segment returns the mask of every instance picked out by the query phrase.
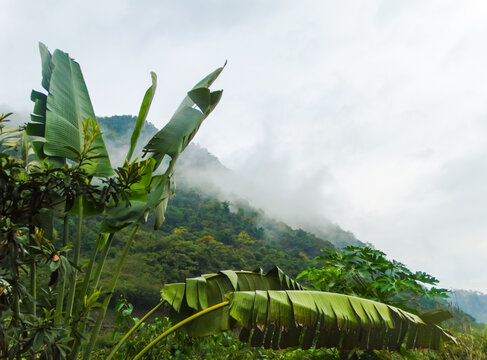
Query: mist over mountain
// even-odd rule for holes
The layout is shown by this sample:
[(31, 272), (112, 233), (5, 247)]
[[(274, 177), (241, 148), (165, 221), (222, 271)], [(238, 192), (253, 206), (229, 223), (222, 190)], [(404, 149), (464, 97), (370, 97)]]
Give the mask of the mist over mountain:
[(476, 320), (480, 322), (487, 323), (487, 294), (482, 293), (477, 291), (456, 289), (450, 292), (450, 301), (452, 304), (457, 306), (467, 313), (472, 315)]
[[(206, 149), (192, 142), (181, 155), (176, 168), (176, 182), (185, 186), (196, 189), (204, 194), (216, 197), (219, 201), (229, 201), (235, 208), (242, 207), (255, 207), (261, 209), (263, 214), (284, 222), (292, 227), (299, 228), (312, 233), (318, 237), (329, 241), (339, 248), (349, 245), (361, 246), (365, 245), (356, 238), (352, 232), (343, 230), (340, 226), (323, 217), (311, 209), (296, 208), (294, 198), (300, 194), (291, 194), (284, 192), (277, 198), (269, 194), (267, 189), (260, 187), (257, 179), (249, 174), (237, 173), (225, 167), (219, 160)], [(109, 151), (113, 165), (120, 166), (123, 162), (130, 141), (130, 137), (136, 121), (136, 117), (128, 115), (118, 115), (98, 118), (106, 145)], [(158, 130), (152, 123), (148, 122), (142, 129), (135, 154), (140, 158), (142, 154), (142, 148)], [(276, 184), (277, 189), (280, 184)]]

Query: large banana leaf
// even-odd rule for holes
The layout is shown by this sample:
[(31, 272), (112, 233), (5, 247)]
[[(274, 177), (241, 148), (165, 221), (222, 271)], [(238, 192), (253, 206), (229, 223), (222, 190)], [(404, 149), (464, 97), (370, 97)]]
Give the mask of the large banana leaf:
[(222, 91), (210, 91), (209, 87), (221, 73), (225, 65), (213, 72), (197, 83), (184, 99), (169, 122), (148, 142), (144, 149), (145, 153), (151, 153), (151, 156), (156, 159), (158, 166), (167, 154), (173, 159), (177, 158), (193, 138), (197, 132), (202, 122), (211, 112), (215, 108), (222, 96)]
[[(173, 182), (174, 166), (180, 154), (187, 146), (198, 130), (202, 122), (210, 113), (218, 103), (223, 91), (210, 92), (208, 88), (216, 79), (223, 69), (222, 66), (197, 83), (183, 100), (168, 124), (154, 136), (144, 148), (144, 153), (151, 153), (151, 160), (154, 161), (153, 171), (155, 171), (167, 154), (172, 158), (164, 174), (153, 176), (149, 188), (148, 199), (144, 206), (140, 197), (136, 199), (129, 208), (123, 203), (108, 208), (102, 226), (103, 230), (108, 232), (117, 231), (133, 223), (142, 222), (147, 218), (147, 213), (152, 209), (155, 213), (155, 221), (154, 228), (158, 229), (164, 221), (164, 216), (170, 196), (174, 189)], [(147, 91), (142, 104), (134, 133), (139, 132), (147, 114), (146, 111), (154, 94), (156, 83), (155, 77), (153, 74), (153, 85)], [(127, 158), (131, 157), (138, 135), (131, 139), (131, 146)]]
[[(176, 322), (209, 307), (227, 300), (225, 294), (229, 292), (238, 291), (271, 290), (305, 290), (302, 286), (291, 278), (284, 274), (280, 268), (276, 267), (264, 275), (260, 269), (253, 271), (239, 271), (225, 270), (218, 273), (202, 275), (199, 277), (186, 279), (185, 283), (166, 284), (161, 291), (161, 297), (173, 308), (170, 315)], [(203, 320), (196, 320), (186, 330), (190, 335), (199, 336), (214, 333), (220, 331), (221, 326), (229, 326), (228, 308), (222, 312), (210, 314)], [(210, 322), (207, 318), (211, 318)]]
[[(408, 348), (438, 348), (441, 338), (455, 340), (435, 323), (426, 321), (420, 316), (406, 312), (396, 307), (366, 299), (339, 294), (314, 291), (256, 291), (243, 291), (230, 293), (229, 316), (244, 328), (240, 335), (240, 340), (249, 342), (254, 346), (272, 347), (276, 349), (297, 346), (304, 348), (317, 347), (336, 347), (344, 349), (384, 349), (399, 350), (403, 343)], [(225, 312), (223, 307), (219, 312)]]
[[(281, 349), (297, 346), (306, 349), (313, 347), (334, 347), (342, 349), (380, 349), (399, 350), (403, 345), (409, 348), (427, 348), (438, 349), (441, 339), (456, 342), (455, 338), (438, 326), (430, 317), (412, 314), (392, 306), (370, 300), (342, 294), (302, 290), (257, 290), (228, 292), (227, 296), (230, 300), (208, 308), (193, 316), (193, 320), (185, 320), (184, 328), (191, 336), (204, 336), (241, 326), (240, 340), (248, 343), (253, 346), (262, 346), (266, 348)], [(451, 317), (448, 312), (441, 311), (441, 321)]]
[(168, 123), (157, 133), (153, 137), (144, 148), (144, 154), (151, 153), (151, 157), (156, 160), (156, 169), (167, 154), (171, 159), (168, 168), (163, 176), (155, 179), (152, 187), (156, 190), (150, 196), (152, 205), (151, 207), (155, 212), (155, 221), (154, 228), (157, 229), (161, 226), (164, 220), (164, 215), (168, 202), (171, 184), (173, 181), (174, 166), (180, 154), (187, 146), (194, 137), (202, 123), (217, 105), (220, 100), (222, 95), (222, 91), (210, 91), (209, 87), (221, 73), (225, 65), (208, 75), (194, 86), (188, 93)]
[[(52, 57), (42, 43), (40, 47), (43, 69), (42, 73), (43, 77), (42, 82), (43, 87), (48, 91), (47, 100), (41, 93), (33, 92), (32, 96), (35, 103), (32, 125), (28, 125), (28, 131), (29, 135), (44, 137), (45, 141), (42, 148), (38, 143), (36, 151), (38, 155), (67, 158), (76, 161), (76, 154), (67, 147), (72, 147), (81, 154), (84, 138), (82, 124), (88, 119), (96, 119), (84, 80), (78, 63), (73, 60), (64, 52), (56, 50)], [(103, 140), (101, 136), (95, 139), (92, 152), (88, 155), (96, 157), (84, 168), (87, 172), (96, 176), (111, 176), (113, 172)]]
[[(416, 315), (393, 306), (357, 297), (333, 293), (305, 290), (276, 268), (265, 276), (260, 272), (242, 272), (227, 271), (191, 279), (187, 279), (186, 283), (166, 285), (162, 291), (162, 298), (172, 306), (174, 312), (184, 313), (185, 318), (156, 338), (133, 358), (139, 360), (161, 340), (177, 329), (183, 329), (192, 336), (203, 336), (232, 329), (237, 326), (241, 327), (240, 340), (247, 342), (252, 346), (279, 349), (296, 346), (306, 349), (313, 347), (335, 347), (341, 349), (383, 349), (398, 350), (404, 345), (408, 348), (438, 348), (441, 339), (456, 342), (456, 339), (439, 327), (438, 323), (452, 317), (447, 311), (437, 310), (421, 315)], [(274, 287), (295, 288), (295, 290), (275, 290), (269, 288)], [(110, 355), (111, 359), (123, 340)], [(228, 300), (219, 302), (227, 290), (225, 296)], [(251, 287), (242, 291), (240, 287)]]
[(223, 270), (218, 273), (201, 275), (200, 277), (188, 278), (185, 283), (178, 283), (166, 284), (161, 291), (161, 297), (177, 311), (180, 312), (181, 308), (185, 308), (193, 313), (214, 305), (226, 300), (225, 294), (229, 292), (238, 291), (269, 290), (305, 290), (300, 284), (288, 276), (279, 267), (275, 267), (268, 272), (265, 276), (260, 268), (254, 271), (243, 271)]

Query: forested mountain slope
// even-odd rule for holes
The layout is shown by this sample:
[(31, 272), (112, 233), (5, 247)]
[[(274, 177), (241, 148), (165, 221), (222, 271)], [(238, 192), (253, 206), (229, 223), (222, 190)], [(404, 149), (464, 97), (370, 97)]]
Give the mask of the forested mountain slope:
[[(306, 230), (292, 228), (284, 223), (270, 218), (264, 211), (253, 208), (244, 195), (222, 190), (223, 186), (231, 187), (237, 175), (223, 165), (206, 149), (196, 144), (190, 144), (179, 160), (176, 176), (178, 185), (175, 197), (170, 201), (165, 224), (158, 232), (147, 226), (139, 232), (135, 246), (127, 265), (132, 270), (123, 275), (120, 288), (134, 303), (151, 304), (157, 301), (159, 291), (163, 283), (178, 281), (186, 277), (228, 268), (239, 269), (252, 269), (258, 266), (267, 268), (277, 264), (293, 277), (312, 263), (312, 259), (319, 253), (320, 248), (341, 247), (349, 245), (360, 246), (364, 245), (351, 233), (330, 222), (307, 225)], [(98, 118), (114, 164), (121, 165), (137, 117), (127, 115)], [(487, 322), (487, 295), (456, 289), (449, 300), (480, 321)], [(147, 123), (143, 128), (139, 144), (145, 144), (158, 130), (153, 124)], [(115, 252), (107, 266), (113, 266), (117, 253)], [(123, 243), (123, 235), (117, 242)], [(141, 146), (138, 151), (141, 157)]]
[[(255, 184), (249, 184), (242, 180), (242, 176), (225, 167), (219, 160), (206, 149), (192, 142), (181, 155), (176, 170), (176, 179), (178, 186), (181, 184), (202, 194), (210, 196), (221, 201), (227, 201), (234, 205), (252, 207), (256, 204), (249, 204), (247, 195)], [(122, 115), (99, 118), (105, 142), (110, 152), (113, 163), (118, 166), (122, 164), (130, 139), (131, 132), (136, 122), (136, 116)], [(361, 246), (366, 245), (355, 238), (354, 234), (344, 230), (327, 219), (316, 216), (315, 220), (311, 219), (304, 222), (293, 222), (289, 218), (286, 222), (296, 228), (301, 228), (331, 242), (338, 247), (343, 247), (348, 245)], [(147, 143), (157, 131), (156, 127), (150, 123), (146, 123), (140, 135), (139, 145)], [(142, 145), (134, 153), (140, 158)], [(262, 210), (269, 216), (269, 210), (263, 206)], [(282, 220), (279, 216), (271, 215), (277, 219)]]
[[(135, 304), (146, 306), (157, 303), (163, 283), (180, 281), (184, 278), (226, 269), (253, 269), (261, 267), (267, 270), (276, 265), (292, 276), (295, 276), (308, 266), (312, 265), (312, 259), (319, 254), (320, 249), (334, 247), (331, 243), (303, 230), (291, 228), (283, 223), (267, 218), (260, 212), (250, 208), (237, 207), (181, 186), (168, 207), (165, 224), (158, 230), (151, 229), (152, 219), (138, 232), (135, 243), (125, 266), (131, 271), (124, 271), (119, 282), (119, 290)], [(128, 235), (127, 231), (117, 235), (107, 264), (108, 268), (114, 267)], [(87, 227), (97, 229), (96, 224), (88, 223)], [(93, 223), (98, 220), (90, 219)]]

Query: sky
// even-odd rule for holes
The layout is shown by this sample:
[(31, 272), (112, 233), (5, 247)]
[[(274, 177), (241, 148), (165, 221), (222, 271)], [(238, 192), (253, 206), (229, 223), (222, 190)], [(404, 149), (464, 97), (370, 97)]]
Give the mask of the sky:
[(247, 178), (265, 199), (295, 215), (311, 214), (328, 219), (413, 269), (425, 271), (437, 277), (444, 287), (487, 291), (487, 70), (487, 4), (483, 1), (418, 0), (398, 1), (383, 0), (305, 1), (270, 0), (140, 1), (34, 1), (0, 0), (0, 113), (12, 110), (17, 121), (27, 121), (32, 105), (29, 100), (30, 89), (42, 89), (38, 41), (44, 42), (52, 51), (58, 47), (80, 62), (96, 115), (137, 114), (144, 92), (150, 84), (150, 70), (158, 74), (158, 89), (148, 119), (159, 128), (166, 123), (189, 88), (228, 59), (228, 65), (212, 88), (225, 90), (221, 102), (202, 127), (195, 140), (210, 151), (229, 168)]

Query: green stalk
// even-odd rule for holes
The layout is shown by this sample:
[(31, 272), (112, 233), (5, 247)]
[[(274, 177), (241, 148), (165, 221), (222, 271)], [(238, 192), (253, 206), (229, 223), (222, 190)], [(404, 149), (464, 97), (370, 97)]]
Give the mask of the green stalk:
[(208, 313), (223, 307), (229, 305), (229, 300), (224, 302), (220, 303), (203, 310), (183, 320), (166, 331), (159, 336), (155, 339), (133, 358), (133, 360), (138, 360), (154, 346), (164, 338), (179, 328), (204, 315)]
[(80, 300), (83, 299), (87, 293), (88, 287), (90, 282), (92, 270), (94, 265), (95, 259), (98, 252), (97, 248), (95, 243), (90, 259), (85, 275), (81, 289), (80, 293), (78, 294), (78, 298), (80, 299), (77, 304), (75, 312), (76, 314), (80, 312), (82, 309), (83, 305), (83, 301)]
[(130, 336), (145, 320), (157, 310), (160, 306), (164, 304), (164, 300), (158, 304), (136, 323), (124, 336), (117, 344), (106, 359), (107, 360), (111, 360), (112, 358), (116, 353), (120, 347)]
[(79, 264), (80, 251), (81, 247), (82, 236), (83, 224), (83, 199), (80, 195), (78, 206), (78, 222), (76, 242), (75, 243), (74, 260), (73, 260), (75, 268), (73, 273), (69, 290), (68, 297), (66, 312), (66, 323), (68, 323), (72, 315), (76, 288), (77, 268)]
[(83, 359), (85, 360), (89, 360), (94, 349), (95, 344), (103, 321), (112, 295), (120, 274), (126, 258), (129, 252), (131, 246), (134, 240), (136, 234), (140, 225), (138, 223), (134, 228), (121, 256), (114, 274), (111, 280), (107, 294), (105, 297), (102, 308), (99, 311), (97, 319), (94, 327), (92, 331), (89, 343), (85, 351)]
[(107, 256), (115, 233), (110, 233), (109, 238), (108, 236), (107, 242), (104, 248), (94, 276), (92, 288), (94, 292), (97, 289), (103, 268), (106, 261)]
[[(96, 291), (107, 256), (109, 250), (111, 246), (112, 241), (115, 234), (114, 233), (110, 233), (102, 253), (101, 258), (99, 262), (95, 273), (93, 279), (93, 284), (91, 288), (92, 292)], [(80, 339), (76, 339), (70, 355), (70, 359), (76, 359), (78, 355), (80, 348), (81, 344)], [(84, 333), (86, 328), (86, 322), (84, 319), (81, 325), (79, 333)], [(85, 286), (89, 287), (89, 282), (84, 281), (82, 293), (86, 294), (88, 290)], [(91, 278), (91, 274), (93, 265), (90, 258), (90, 263), (89, 267), (92, 267), (89, 271), (89, 278)], [(94, 259), (93, 255), (91, 259)]]
[(30, 265), (30, 275), (31, 295), (33, 299), (32, 302), (32, 315), (36, 316), (37, 295), (36, 286), (37, 288), (36, 276), (37, 278), (36, 264), (34, 259), (33, 261)]
[[(11, 231), (8, 236), (11, 237), (11, 243), (13, 247), (12, 253), (11, 266), (12, 266), (13, 278), (15, 282), (15, 286), (18, 287), (19, 281), (19, 274), (17, 265), (18, 251), (17, 245), (14, 240)], [(14, 288), (14, 304), (13, 308), (14, 312), (14, 318), (17, 323), (20, 319), (20, 300), (18, 294), (18, 288)]]
[[(66, 275), (65, 273), (61, 274), (63, 275), (62, 283), (59, 290), (56, 302), (56, 313), (58, 316), (56, 321), (59, 321), (61, 319), (61, 315), (63, 311), (64, 300), (64, 296), (66, 283)], [(63, 220), (64, 224), (63, 229), (63, 237), (62, 239), (64, 248), (67, 245), (69, 236), (69, 227), (68, 214), (66, 213)]]
[[(98, 252), (96, 244), (95, 243), (90, 259), (89, 264), (86, 271), (83, 282), (81, 290), (78, 295), (79, 300), (76, 305), (75, 316), (79, 315), (83, 310), (83, 302), (84, 301), (80, 300), (85, 298), (88, 288), (95, 259)], [(73, 326), (73, 333), (78, 333), (78, 328), (80, 329), (79, 333), (84, 333), (86, 325), (86, 318), (84, 317), (79, 319), (79, 322), (76, 322)], [(72, 349), (72, 359), (76, 359), (82, 339), (80, 337), (76, 337)]]
[(69, 222), (68, 213), (66, 213), (63, 220), (64, 224), (63, 222), (64, 227), (63, 228), (63, 247), (67, 246), (69, 235)]

